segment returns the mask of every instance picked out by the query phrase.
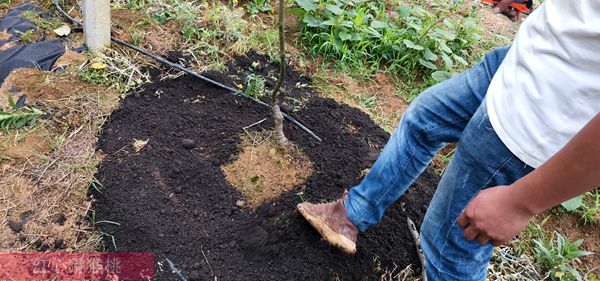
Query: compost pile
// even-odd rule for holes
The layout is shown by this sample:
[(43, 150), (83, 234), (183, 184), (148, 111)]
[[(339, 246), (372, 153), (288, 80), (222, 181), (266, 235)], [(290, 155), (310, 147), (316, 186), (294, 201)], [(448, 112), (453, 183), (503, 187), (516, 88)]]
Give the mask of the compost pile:
[[(364, 170), (372, 165), (389, 136), (360, 110), (318, 96), (309, 89), (295, 86), (310, 83), (309, 79), (289, 68), (286, 80), (286, 96), (304, 101), (292, 115), (324, 139), (320, 143), (304, 132), (286, 122), (285, 133), (312, 161), (315, 170), (305, 183), (254, 210), (238, 203), (244, 196), (226, 181), (221, 168), (237, 156), (244, 127), (266, 118), (264, 122), (250, 129), (256, 131), (273, 129), (269, 109), (189, 76), (154, 82), (124, 100), (105, 125), (99, 141), (99, 150), (106, 155), (96, 177), (102, 185), (100, 192), (90, 188), (94, 200), (95, 220), (117, 222), (96, 224), (98, 230), (113, 236), (118, 251), (140, 251), (156, 253), (156, 280), (179, 280), (164, 260), (169, 258), (190, 280), (272, 280), (330, 280), (337, 277), (343, 280), (378, 280), (383, 270), (402, 269), (410, 264), (417, 268), (419, 263), (411, 236), (406, 225), (406, 215), (420, 224), (439, 178), (432, 171), (426, 171), (405, 196), (388, 210), (382, 223), (359, 237), (357, 255), (348, 256), (325, 244), (317, 232), (295, 211), (295, 205), (304, 200), (314, 202), (336, 200), (348, 188), (358, 183)], [(278, 66), (255, 54), (235, 59), (229, 66), (229, 74), (211, 73), (206, 76), (229, 85), (239, 84), (249, 72), (266, 75), (276, 72)], [(113, 239), (106, 235), (105, 246), (114, 251)], [(137, 151), (132, 142), (137, 141), (148, 142)], [(194, 140), (193, 149), (188, 142), (183, 147), (183, 139)], [(347, 130), (349, 124), (356, 130)], [(263, 67), (256, 68), (256, 61)]]

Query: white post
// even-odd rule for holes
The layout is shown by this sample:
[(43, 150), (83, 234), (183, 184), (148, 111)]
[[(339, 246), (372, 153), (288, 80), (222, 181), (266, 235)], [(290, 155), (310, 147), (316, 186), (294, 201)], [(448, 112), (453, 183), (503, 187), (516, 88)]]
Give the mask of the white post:
[(86, 44), (91, 52), (95, 53), (101, 51), (105, 48), (110, 47), (110, 38), (111, 34), (110, 29), (111, 25), (110, 10), (110, 0), (84, 0), (83, 3), (84, 31)]

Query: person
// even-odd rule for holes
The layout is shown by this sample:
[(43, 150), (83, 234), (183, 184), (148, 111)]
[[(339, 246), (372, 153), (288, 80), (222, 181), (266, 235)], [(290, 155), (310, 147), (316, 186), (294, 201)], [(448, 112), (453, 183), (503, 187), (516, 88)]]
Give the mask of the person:
[[(559, 0), (546, 0), (522, 24), (511, 46), (497, 49), (487, 54), (481, 63), (425, 91), (415, 99), (403, 116), (397, 128), (369, 172), (360, 183), (335, 202), (324, 204), (301, 203), (296, 208), (327, 242), (349, 254), (355, 253), (358, 233), (380, 222), (386, 208), (396, 201), (426, 168), (436, 153), (448, 143), (457, 143), (455, 153), (440, 181), (420, 229), (420, 239), (426, 259), (426, 273), (429, 280), (485, 280), (493, 247), (508, 242), (523, 230), (532, 217), (564, 201), (600, 186), (600, 0), (563, 1)], [(514, 20), (515, 12), (506, 9), (513, 1), (504, 0), (495, 8), (494, 13), (504, 13)]]

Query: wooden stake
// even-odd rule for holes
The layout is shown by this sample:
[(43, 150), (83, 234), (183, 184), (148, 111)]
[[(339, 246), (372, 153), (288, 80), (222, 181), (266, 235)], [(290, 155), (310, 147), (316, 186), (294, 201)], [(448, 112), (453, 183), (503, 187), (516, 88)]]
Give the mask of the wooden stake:
[(110, 9), (110, 0), (84, 0), (83, 3), (84, 29), (85, 39), (87, 46), (92, 53), (96, 53), (101, 51), (106, 48), (110, 47), (111, 40), (110, 38), (111, 34), (110, 30), (111, 26)]

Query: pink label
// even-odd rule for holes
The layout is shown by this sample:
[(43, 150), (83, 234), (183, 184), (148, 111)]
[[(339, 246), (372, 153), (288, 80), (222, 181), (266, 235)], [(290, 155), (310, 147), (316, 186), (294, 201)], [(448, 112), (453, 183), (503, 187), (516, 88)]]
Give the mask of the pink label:
[(66, 253), (62, 252), (32, 253), (0, 253), (0, 280), (151, 280), (154, 276), (154, 253), (121, 252), (99, 253), (95, 252), (89, 253)]

